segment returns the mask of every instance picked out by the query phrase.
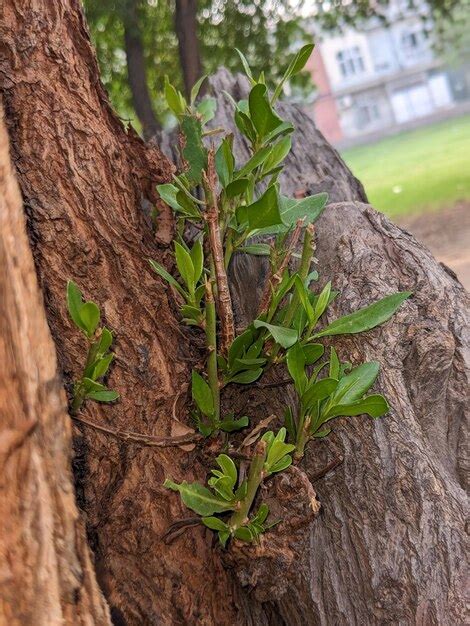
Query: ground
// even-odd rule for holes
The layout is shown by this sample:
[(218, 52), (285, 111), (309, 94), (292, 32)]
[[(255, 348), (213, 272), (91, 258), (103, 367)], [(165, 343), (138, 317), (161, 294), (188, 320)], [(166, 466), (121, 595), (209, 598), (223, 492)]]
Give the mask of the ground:
[(399, 214), (419, 213), (424, 211), (450, 207), (460, 200), (470, 199), (470, 116), (464, 116), (384, 139), (376, 143), (351, 149), (343, 152), (342, 156), (355, 175), (363, 182), (371, 204), (379, 210), (393, 217)]
[(342, 155), (356, 176), (362, 181), (371, 204), (391, 217), (395, 222), (404, 227), (430, 248), (436, 258), (450, 267), (457, 275), (466, 288), (470, 290), (470, 115), (388, 138), (371, 145), (362, 146), (346, 151)]

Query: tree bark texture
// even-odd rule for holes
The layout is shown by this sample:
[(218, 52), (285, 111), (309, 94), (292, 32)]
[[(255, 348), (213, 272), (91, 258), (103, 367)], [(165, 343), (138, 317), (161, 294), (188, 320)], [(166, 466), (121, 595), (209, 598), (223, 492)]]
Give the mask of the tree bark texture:
[(22, 201), (10, 161), (7, 134), (0, 105), (0, 364), (0, 557), (1, 561), (0, 592), (0, 623), (11, 626), (66, 624), (73, 625), (110, 624), (108, 608), (97, 584), (86, 539), (84, 526), (76, 507), (71, 468), (71, 426), (66, 410), (66, 399), (57, 367), (55, 349), (45, 317), (43, 301), (37, 283), (33, 260), (26, 232)]
[[(216, 450), (155, 449), (121, 441), (83, 425), (75, 428), (75, 472), (78, 503), (84, 509), (97, 577), (107, 599), (114, 624), (396, 624), (463, 624), (462, 598), (463, 541), (463, 427), (466, 387), (465, 292), (418, 242), (358, 201), (365, 200), (361, 187), (306, 117), (295, 108), (288, 112), (299, 128), (283, 185), (286, 191), (320, 191), (322, 177), (335, 203), (318, 223), (318, 255), (322, 281), (331, 277), (342, 293), (333, 306), (332, 316), (397, 289), (413, 289), (414, 297), (389, 324), (362, 337), (335, 341), (342, 359), (378, 358), (384, 365), (378, 387), (390, 397), (392, 414), (378, 423), (359, 418), (339, 421), (331, 438), (309, 445), (304, 466), (271, 483), (268, 495), (285, 521), (271, 532), (271, 538), (253, 552), (238, 548), (225, 554), (213, 544), (211, 531), (193, 527), (168, 544), (162, 535), (176, 519), (191, 516), (175, 495), (162, 488), (163, 479), (203, 479)], [(179, 434), (189, 401), (187, 389), (191, 366), (205, 358), (195, 333), (179, 326), (173, 299), (161, 281), (149, 272), (146, 257), (166, 262), (164, 249), (158, 248), (142, 207), (155, 202), (154, 185), (170, 179), (171, 165), (156, 148), (145, 146), (131, 130), (127, 131), (109, 109), (77, 0), (4, 0), (0, 16), (0, 89), (5, 103), (12, 153), (24, 199), (31, 245), (62, 372), (68, 383), (77, 375), (84, 360), (85, 344), (67, 318), (64, 293), (67, 278), (73, 278), (102, 308), (107, 325), (115, 331), (116, 360), (107, 384), (121, 393), (121, 400), (113, 406), (86, 405), (85, 417), (110, 427), (156, 435)], [(283, 408), (290, 389), (233, 388), (222, 401), (247, 411), (255, 422)], [(261, 266), (253, 258), (234, 265), (234, 292), (238, 294), (239, 324), (253, 305), (253, 283), (262, 291)], [(344, 463), (322, 478), (325, 466), (342, 454)], [(321, 496), (322, 510), (316, 518), (315, 496), (310, 481)], [(160, 239), (168, 241), (172, 229), (160, 222)]]
[(138, 0), (127, 0), (124, 10), (123, 16), (124, 28), (124, 42), (127, 62), (128, 80), (131, 91), (133, 104), (137, 115), (142, 125), (144, 137), (148, 138), (153, 137), (160, 127), (153, 110), (149, 89), (145, 64), (145, 58), (141, 31), (138, 14)]
[(202, 75), (202, 64), (200, 56), (199, 45), (197, 30), (197, 0), (175, 0), (175, 15), (174, 19), (176, 36), (177, 34), (180, 63), (182, 71), (186, 95), (189, 97), (192, 87)]

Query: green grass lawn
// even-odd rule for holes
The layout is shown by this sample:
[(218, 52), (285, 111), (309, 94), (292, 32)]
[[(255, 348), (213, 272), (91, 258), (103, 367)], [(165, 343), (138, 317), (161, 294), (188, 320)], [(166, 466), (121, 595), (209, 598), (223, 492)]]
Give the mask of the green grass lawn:
[(417, 213), (429, 210), (435, 210), (453, 205), (457, 200), (470, 199), (470, 116), (465, 116), (387, 138), (376, 143), (343, 151), (342, 156), (355, 175), (363, 183), (370, 202), (377, 209), (389, 215)]

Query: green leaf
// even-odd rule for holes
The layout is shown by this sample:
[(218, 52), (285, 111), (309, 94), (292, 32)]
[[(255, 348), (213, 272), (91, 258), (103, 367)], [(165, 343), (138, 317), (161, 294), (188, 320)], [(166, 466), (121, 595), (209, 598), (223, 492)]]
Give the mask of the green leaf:
[(192, 397), (202, 414), (206, 416), (214, 416), (214, 403), (211, 390), (208, 384), (196, 370), (192, 370)]
[(283, 122), (274, 111), (268, 99), (266, 86), (262, 84), (257, 84), (251, 89), (249, 96), (249, 106), (250, 116), (258, 134), (262, 138), (275, 129)]
[(328, 397), (334, 392), (338, 385), (338, 380), (331, 378), (324, 378), (309, 385), (302, 397), (302, 403), (305, 407), (309, 408), (316, 402), (323, 400)]
[(239, 195), (244, 194), (250, 182), (248, 178), (238, 178), (233, 181), (226, 186), (225, 190), (225, 194), (228, 199), (232, 199)]
[(100, 391), (93, 391), (86, 394), (86, 398), (97, 401), (102, 402), (110, 402), (114, 401), (119, 398), (119, 393), (113, 390), (102, 390)]
[[(292, 457), (288, 455), (287, 455), (282, 458), (272, 465), (270, 466), (269, 470), (270, 474), (279, 473), (277, 472), (283, 471), (289, 467), (292, 463)], [(295, 449), (295, 446), (293, 446), (293, 449)]]
[(226, 530), (228, 531), (219, 531), (218, 534), (219, 541), (224, 549), (228, 540), (230, 536), (230, 531)]
[(238, 48), (235, 48), (235, 50), (238, 54), (241, 60), (244, 71), (248, 78), (252, 81), (253, 81), (253, 76), (251, 70), (251, 69), (245, 56)]
[(305, 312), (310, 323), (314, 323), (314, 310), (310, 301), (308, 291), (299, 275), (296, 275), (294, 284), (298, 295)]
[(250, 529), (246, 526), (243, 526), (235, 530), (234, 536), (238, 539), (242, 540), (246, 542), (252, 542), (254, 538), (252, 533)]
[(190, 101), (193, 105), (198, 95), (203, 82), (207, 79), (207, 75), (202, 75), (196, 82), (193, 86), (191, 90), (190, 97)]
[(340, 375), (340, 362), (335, 348), (331, 345), (330, 355), (329, 376), (330, 378), (339, 379)]
[(224, 138), (216, 152), (215, 157), (215, 164), (220, 183), (225, 189), (232, 179), (235, 163), (235, 161), (232, 150), (233, 139), (233, 135), (229, 135), (228, 137)]
[(268, 447), (267, 456), (265, 467), (268, 473), (281, 470), (272, 470), (280, 461), (284, 461), (284, 457), (294, 450), (296, 446), (293, 444), (286, 444), (284, 440), (287, 433), (286, 428), (281, 428), (274, 439)]
[(183, 246), (176, 241), (174, 243), (176, 263), (178, 270), (190, 293), (193, 294), (195, 289), (195, 270), (191, 256)]
[(235, 497), (233, 493), (233, 490), (230, 478), (227, 476), (217, 477), (213, 476), (208, 481), (209, 486), (219, 495), (225, 500), (229, 501), (233, 501)]
[(260, 524), (263, 525), (267, 518), (269, 513), (269, 509), (268, 505), (264, 504), (261, 504), (258, 510), (251, 520), (249, 521), (252, 523)]
[(265, 147), (257, 151), (245, 164), (241, 169), (236, 172), (235, 177), (240, 178), (245, 177), (262, 164), (267, 159), (271, 152), (272, 148), (271, 146), (265, 146)]
[(216, 517), (211, 516), (209, 517), (202, 517), (201, 520), (204, 525), (212, 530), (221, 531), (228, 531), (228, 526), (223, 521)]
[(71, 318), (77, 327), (87, 333), (87, 328), (85, 324), (80, 315), (80, 311), (83, 306), (82, 294), (77, 284), (70, 280), (67, 283), (67, 303), (69, 314)]
[(203, 269), (203, 250), (202, 243), (201, 239), (197, 239), (194, 243), (190, 253), (191, 259), (193, 264), (194, 274), (194, 283), (197, 284), (201, 277)]
[(233, 376), (228, 379), (228, 382), (232, 383), (241, 384), (250, 384), (254, 382), (261, 376), (263, 372), (263, 368), (256, 368), (258, 369), (253, 369), (240, 372)]
[(293, 415), (291, 407), (287, 406), (284, 413), (283, 419), (284, 425), (288, 433), (291, 440), (296, 441), (296, 426)]
[(215, 513), (220, 513), (233, 509), (233, 505), (226, 501), (214, 495), (209, 489), (198, 483), (189, 483), (185, 481), (178, 484), (166, 478), (163, 486), (174, 491), (179, 492), (183, 503), (189, 508), (201, 516), (211, 516)]
[(245, 350), (252, 344), (253, 340), (253, 331), (249, 328), (235, 338), (230, 347), (228, 353), (228, 364), (230, 369), (234, 364), (236, 359), (242, 356)]
[(266, 160), (263, 166), (263, 173), (269, 172), (283, 161), (290, 151), (291, 149), (292, 141), (290, 135), (282, 138), (274, 145), (270, 154)]
[(330, 300), (331, 286), (331, 282), (328, 282), (323, 289), (316, 300), (314, 308), (313, 325), (317, 323), (321, 316), (325, 311), (327, 307)]
[(272, 98), (272, 102), (275, 102), (281, 93), (284, 83), (302, 70), (307, 62), (314, 48), (314, 44), (306, 44), (296, 54), (286, 70), (282, 79), (276, 88)]
[(221, 454), (216, 458), (216, 462), (222, 470), (226, 476), (230, 477), (230, 481), (232, 488), (236, 484), (237, 478), (238, 472), (237, 474), (237, 469), (233, 461), (227, 454)]
[(203, 126), (209, 122), (214, 117), (217, 106), (216, 98), (206, 97), (197, 105), (196, 109), (198, 113), (201, 117), (201, 123)]
[(179, 293), (186, 299), (188, 295), (174, 277), (169, 274), (165, 268), (161, 265), (152, 259), (148, 259), (150, 265), (154, 271), (171, 285), (176, 288)]
[(278, 194), (275, 186), (271, 185), (254, 203), (246, 207), (240, 207), (242, 215), (246, 216), (251, 231), (275, 225), (282, 223), (281, 215), (279, 211)]
[(102, 391), (107, 390), (107, 387), (101, 383), (99, 383), (87, 377), (84, 377), (81, 382), (81, 385), (82, 383), (84, 389), (87, 393), (93, 391)]
[(270, 333), (275, 341), (282, 347), (286, 349), (291, 347), (298, 339), (298, 334), (296, 330), (279, 326), (272, 325), (261, 320), (254, 320), (254, 328), (266, 328)]
[(169, 77), (165, 76), (165, 83), (164, 88), (165, 98), (169, 107), (176, 116), (178, 117), (184, 114), (186, 103), (184, 98), (180, 92), (170, 83), (168, 78)]
[(176, 200), (180, 207), (179, 212), (185, 216), (199, 220), (201, 217), (200, 211), (196, 206), (190, 194), (185, 191), (178, 189), (176, 196)]
[(388, 296), (379, 301), (374, 303), (351, 314), (338, 319), (316, 334), (315, 337), (329, 336), (343, 334), (350, 334), (357, 333), (369, 330), (381, 324), (390, 319), (403, 302), (411, 295), (411, 292), (401, 292)]
[(111, 332), (107, 327), (103, 327), (102, 329), (98, 347), (97, 354), (104, 355), (111, 346), (113, 340), (113, 336)]
[(230, 433), (235, 432), (244, 428), (248, 426), (249, 422), (249, 419), (246, 415), (238, 419), (234, 419), (230, 417), (226, 417), (219, 423), (219, 427), (222, 431)]
[(284, 223), (288, 224), (290, 226), (295, 224), (299, 219), (304, 218), (304, 225), (315, 222), (321, 214), (328, 200), (328, 193), (320, 193), (298, 200), (281, 198), (281, 210)]
[(110, 353), (99, 360), (95, 366), (93, 372), (93, 379), (96, 380), (101, 377), (105, 375), (114, 357), (114, 353)]
[(304, 356), (306, 365), (311, 365), (317, 361), (324, 353), (324, 346), (321, 344), (308, 344), (303, 346)]
[(284, 122), (276, 128), (264, 138), (264, 143), (267, 144), (271, 142), (278, 137), (288, 134), (292, 133), (295, 129), (293, 125), (289, 122)]
[(385, 398), (379, 394), (371, 395), (365, 398), (355, 402), (347, 404), (342, 404), (333, 406), (323, 415), (323, 423), (337, 416), (354, 416), (366, 414), (374, 418), (378, 418), (386, 414), (389, 410), (389, 405)]
[(297, 393), (301, 396), (304, 391), (307, 384), (307, 377), (305, 373), (305, 357), (301, 344), (297, 343), (287, 351), (286, 361), (288, 370), (294, 382)]
[(89, 337), (92, 337), (99, 323), (100, 319), (100, 311), (98, 306), (92, 301), (87, 301), (81, 308), (79, 312), (80, 317), (86, 329), (86, 331)]
[(188, 178), (193, 184), (197, 184), (201, 182), (202, 172), (207, 165), (207, 152), (202, 142), (202, 130), (201, 121), (192, 116), (186, 115), (182, 118), (181, 128), (186, 140), (186, 144), (183, 149), (183, 157), (188, 164), (189, 168), (186, 174)]
[(168, 205), (176, 211), (180, 211), (182, 207), (181, 207), (176, 198), (177, 194), (179, 191), (178, 187), (170, 183), (165, 184), (157, 185), (157, 190), (159, 194), (161, 199)]
[(348, 374), (341, 378), (334, 394), (329, 402), (329, 408), (334, 405), (345, 404), (351, 404), (362, 398), (362, 397), (370, 388), (374, 383), (378, 375), (380, 367), (378, 362), (369, 362), (361, 365), (355, 368)]
[(256, 132), (250, 118), (244, 113), (238, 110), (234, 114), (234, 120), (237, 127), (241, 134), (245, 135), (251, 142), (254, 142), (256, 138)]
[(254, 244), (250, 244), (237, 249), (237, 252), (241, 252), (258, 256), (269, 256), (271, 252), (271, 247), (269, 244), (259, 243)]

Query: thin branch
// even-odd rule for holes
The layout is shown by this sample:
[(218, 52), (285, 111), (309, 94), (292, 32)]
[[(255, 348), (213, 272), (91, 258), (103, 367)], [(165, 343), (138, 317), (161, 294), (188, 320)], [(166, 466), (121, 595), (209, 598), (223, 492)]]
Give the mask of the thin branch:
[(344, 462), (344, 457), (340, 456), (335, 459), (328, 464), (323, 468), (317, 472), (313, 474), (310, 478), (311, 484), (322, 478), (331, 471), (340, 465)]
[(113, 429), (106, 426), (95, 423), (82, 417), (75, 416), (71, 416), (73, 420), (86, 425), (99, 431), (110, 435), (118, 439), (135, 443), (146, 446), (163, 448), (170, 447), (176, 447), (187, 444), (199, 442), (204, 439), (203, 435), (195, 433), (174, 437), (159, 437), (128, 431)]
[(288, 248), (281, 264), (274, 275), (273, 275), (266, 281), (264, 290), (261, 299), (259, 307), (258, 316), (264, 313), (268, 310), (274, 291), (281, 281), (285, 270), (288, 266), (290, 259), (296, 248), (302, 231), (303, 219), (299, 219), (296, 224), (296, 227), (291, 236)]
[(163, 533), (162, 538), (165, 544), (169, 544), (179, 536), (187, 527), (196, 526), (201, 524), (201, 517), (191, 517), (176, 521), (168, 527), (168, 529)]
[(210, 247), (216, 276), (218, 309), (221, 322), (221, 350), (222, 354), (226, 354), (230, 345), (233, 341), (235, 334), (233, 312), (231, 298), (224, 261), (224, 255), (222, 239), (219, 222), (219, 210), (217, 202), (217, 182), (214, 157), (214, 150), (212, 147), (208, 152), (208, 158), (207, 173), (203, 171), (203, 184), (206, 195), (207, 203), (207, 210), (205, 218), (208, 225)]

